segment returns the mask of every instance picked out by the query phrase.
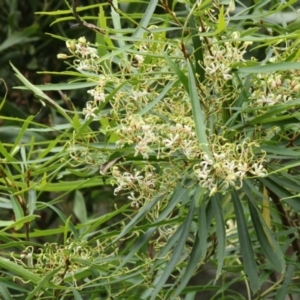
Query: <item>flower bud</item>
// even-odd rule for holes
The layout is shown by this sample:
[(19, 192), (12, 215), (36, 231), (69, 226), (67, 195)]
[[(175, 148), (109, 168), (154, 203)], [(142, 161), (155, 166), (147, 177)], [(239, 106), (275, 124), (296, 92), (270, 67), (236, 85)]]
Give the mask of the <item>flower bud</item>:
[(78, 40), (78, 42), (81, 44), (85, 44), (83, 45), (87, 44), (86, 38), (84, 37), (80, 37)]
[(293, 88), (293, 91), (298, 92), (300, 88), (300, 83), (296, 84)]
[(63, 53), (59, 53), (58, 55), (57, 53), (57, 58), (60, 59), (66, 59), (69, 57), (67, 55)]
[(72, 40), (68, 40), (67, 42), (66, 40), (66, 46), (71, 52), (75, 50), (76, 48), (76, 41)]

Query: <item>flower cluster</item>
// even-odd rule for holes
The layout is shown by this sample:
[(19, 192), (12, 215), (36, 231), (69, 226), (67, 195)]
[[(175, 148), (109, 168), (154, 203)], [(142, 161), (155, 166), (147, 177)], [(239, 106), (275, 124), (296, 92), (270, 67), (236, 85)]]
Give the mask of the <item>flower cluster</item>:
[[(68, 40), (66, 43), (67, 48), (73, 56), (71, 56), (76, 58), (73, 63), (78, 71), (92, 71), (96, 73), (100, 72), (99, 71), (99, 66), (97, 62), (97, 60), (99, 57), (97, 52), (97, 48), (94, 46), (92, 47), (91, 43), (87, 41), (85, 37), (82, 37), (77, 40)], [(63, 59), (69, 58), (70, 56), (64, 55), (66, 54), (58, 54), (58, 58)]]
[(298, 79), (291, 79), (286, 76), (282, 74), (274, 73), (269, 74), (259, 74), (252, 80), (253, 90), (250, 97), (250, 101), (252, 107), (262, 108), (272, 106), (276, 104), (282, 104), (287, 102), (291, 100), (299, 95), (300, 85)]
[(263, 155), (258, 161), (255, 157), (253, 150), (258, 146), (253, 143), (246, 141), (240, 144), (230, 143), (217, 138), (214, 139), (212, 155), (213, 155), (213, 159), (209, 158), (207, 154), (204, 154), (200, 163), (193, 165), (194, 173), (203, 188), (207, 188), (210, 192), (211, 195), (219, 191), (226, 191), (228, 188), (233, 187), (237, 189), (242, 187), (242, 183), (244, 178), (252, 175), (258, 177), (263, 177), (267, 176), (267, 172), (263, 165), (264, 161)]
[(205, 65), (205, 70), (209, 76), (208, 75), (208, 79), (215, 83), (214, 85), (219, 87), (221, 83), (223, 85), (227, 80), (232, 79), (231, 71), (233, 63), (240, 63), (245, 61), (244, 56), (247, 49), (251, 44), (250, 42), (245, 42), (241, 43), (238, 39), (239, 39), (239, 32), (233, 32), (231, 36), (234, 42), (227, 42), (221, 43), (215, 39), (211, 39), (211, 47), (209, 51), (205, 57), (206, 60)]
[(135, 144), (135, 152), (134, 156), (142, 155), (143, 159), (148, 159), (153, 150), (150, 148), (150, 144), (157, 142), (157, 137), (153, 131), (153, 128), (149, 124), (145, 124), (145, 122), (140, 115), (131, 115), (126, 122), (126, 125), (122, 124), (120, 129), (116, 131), (120, 138), (117, 142), (118, 145), (123, 146), (126, 144), (130, 145), (131, 144)]
[[(55, 285), (63, 285), (66, 280), (69, 284), (77, 289), (83, 288), (87, 283), (86, 281), (78, 280), (78, 273), (83, 272), (89, 272), (93, 269), (93, 265), (96, 264), (99, 269), (97, 276), (93, 277), (93, 280), (100, 280), (106, 284), (110, 284), (111, 278), (109, 273), (109, 269), (116, 269), (116, 265), (109, 260), (109, 257), (114, 257), (119, 250), (116, 246), (113, 250), (107, 246), (112, 242), (112, 238), (104, 240), (96, 240), (96, 245), (90, 246), (87, 241), (80, 241), (68, 238), (63, 246), (57, 243), (47, 243), (37, 250), (36, 252), (31, 245), (25, 248), (21, 255), (18, 255), (11, 253), (12, 260), (19, 265), (26, 268), (30, 267), (31, 272), (39, 275), (42, 279), (47, 275), (49, 281)], [(45, 297), (45, 289), (37, 289), (35, 296), (39, 299)], [(119, 271), (115, 270), (114, 271), (112, 276), (116, 276), (116, 273), (130, 273), (129, 268), (123, 268)], [(18, 279), (22, 280), (22, 278), (16, 276)], [(48, 276), (51, 272), (51, 277)]]
[[(81, 269), (85, 267), (85, 265), (81, 265), (78, 260), (79, 259), (92, 261), (94, 260), (93, 253), (92, 249), (84, 242), (80, 241), (78, 242), (72, 241), (69, 239), (65, 246), (54, 243), (50, 244), (50, 243), (45, 244), (44, 247), (39, 249), (39, 253), (34, 253), (33, 247), (30, 246), (25, 249), (21, 255), (21, 259), (17, 258), (13, 253), (11, 255), (14, 261), (15, 261), (22, 265), (26, 265), (22, 260), (26, 259), (31, 266), (34, 273), (38, 274), (43, 276), (54, 269), (61, 268), (59, 272), (54, 273), (52, 280), (52, 283), (59, 284), (64, 281), (64, 277), (72, 276), (76, 271)], [(72, 283), (76, 286), (76, 280)]]
[(131, 191), (128, 199), (132, 200), (132, 206), (139, 208), (141, 200), (147, 199), (151, 199), (156, 191), (157, 179), (154, 167), (150, 165), (145, 165), (140, 171), (135, 169), (131, 172), (125, 171), (121, 172), (119, 167), (115, 166), (112, 169), (112, 176), (114, 177), (114, 181), (117, 185), (114, 191), (115, 195), (121, 191)]
[(200, 149), (199, 145), (197, 141), (196, 134), (194, 128), (186, 124), (177, 123), (176, 125), (169, 126), (169, 132), (167, 135), (167, 137), (162, 140), (164, 151), (164, 155), (168, 154), (169, 155), (175, 152), (181, 153), (189, 160), (195, 159), (200, 153)]
[[(120, 73), (99, 75), (99, 81), (96, 87), (87, 92), (93, 98), (86, 103), (83, 113), (86, 119), (101, 120), (100, 108), (107, 104), (110, 110), (108, 119), (113, 121), (107, 126), (100, 129), (104, 135), (110, 135), (112, 130), (117, 137), (116, 146), (143, 163), (125, 162), (118, 162), (111, 169), (112, 182), (117, 185), (115, 194), (125, 191), (135, 208), (162, 193), (168, 194), (168, 188), (175, 186), (176, 180), (188, 172), (191, 177), (212, 194), (234, 188), (240, 188), (245, 177), (255, 176), (262, 177), (268, 175), (264, 167), (265, 153), (258, 151), (254, 155), (254, 151), (257, 147), (257, 139), (248, 140), (246, 136), (226, 138), (218, 138), (214, 135), (208, 135), (208, 142), (206, 146), (210, 153), (205, 153), (198, 140), (189, 92), (177, 83), (178, 78), (172, 67), (162, 54), (167, 55), (175, 62), (183, 74), (187, 75), (185, 54), (180, 50), (179, 41), (173, 40), (167, 43), (160, 42), (165, 38), (162, 33), (145, 33), (145, 40), (136, 42), (128, 53), (128, 62), (120, 61)], [(205, 77), (204, 82), (197, 82), (203, 110), (207, 118), (212, 118), (216, 132), (222, 130), (224, 125), (224, 109), (231, 111), (231, 105), (241, 92), (241, 87), (231, 72), (232, 64), (245, 62), (244, 56), (251, 42), (241, 42), (239, 34), (234, 32), (227, 41), (221, 42), (215, 38), (207, 38), (209, 44), (204, 53), (205, 59), (204, 63)], [(74, 65), (87, 64), (94, 73), (100, 73), (100, 68), (97, 64), (98, 57), (95, 49), (82, 37), (77, 41), (68, 42), (67, 46), (76, 59)], [(264, 90), (263, 84), (254, 89), (252, 97), (262, 105), (273, 101), (270, 92), (263, 98), (259, 92)], [(263, 78), (273, 89), (286, 84), (277, 75), (270, 79)], [(274, 101), (288, 101), (289, 97), (282, 99), (278, 98)], [(257, 76), (252, 85), (260, 84)], [(299, 89), (295, 84), (294, 89)]]

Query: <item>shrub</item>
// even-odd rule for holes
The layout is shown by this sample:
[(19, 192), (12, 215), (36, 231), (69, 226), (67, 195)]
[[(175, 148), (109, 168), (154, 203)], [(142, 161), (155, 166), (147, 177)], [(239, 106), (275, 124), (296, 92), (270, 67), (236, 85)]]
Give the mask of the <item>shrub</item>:
[[(57, 54), (58, 58), (66, 61), (67, 69), (59, 74), (70, 77), (68, 84), (33, 85), (12, 65), (14, 71), (25, 87), (53, 111), (52, 127), (35, 123), (32, 117), (19, 121), (22, 125), (14, 141), (1, 146), (2, 163), (3, 203), (14, 212), (14, 220), (2, 223), (3, 240), (6, 248), (17, 247), (9, 260), (1, 257), (0, 264), (6, 271), (2, 293), (7, 298), (10, 292), (31, 298), (122, 299), (177, 299), (186, 294), (192, 298), (197, 291), (216, 290), (216, 296), (223, 297), (234, 281), (245, 281), (249, 299), (267, 297), (282, 299), (289, 293), (300, 293), (293, 280), (298, 278), (299, 271), (298, 215), (299, 206), (298, 141), (299, 68), (296, 35), (275, 24), (261, 24), (263, 28), (275, 31), (277, 36), (269, 36), (267, 31), (260, 31), (258, 26), (245, 29), (249, 18), (247, 8), (232, 17), (232, 5), (219, 5), (209, 2), (191, 4), (187, 1), (174, 1), (169, 7), (166, 1), (161, 1), (162, 14), (158, 9), (158, 0), (143, 4), (146, 13), (141, 14), (128, 7), (117, 7), (116, 1), (77, 9), (74, 5), (67, 11), (50, 13), (59, 17), (56, 22), (75, 20), (78, 25), (96, 33), (94, 42), (83, 36), (76, 39), (54, 36), (65, 41), (66, 52)], [(81, 112), (77, 110), (62, 92), (65, 106), (59, 106), (45, 91), (76, 90), (86, 88), (89, 99)], [(116, 201), (102, 196), (101, 201), (115, 201), (114, 209), (101, 215), (90, 213), (88, 206), (102, 194), (94, 193), (99, 186), (104, 191), (112, 184)], [(216, 265), (216, 277), (205, 286), (187, 287), (189, 281), (208, 261)], [(34, 231), (39, 216), (47, 208), (59, 216), (62, 226)], [(256, 47), (266, 47), (268, 53), (262, 62), (250, 55), (254, 42)], [(84, 10), (99, 7), (99, 16), (93, 24), (95, 17), (80, 17)], [(261, 7), (259, 2), (251, 8), (253, 20), (261, 20)], [(221, 277), (225, 280), (230, 273), (238, 275), (225, 284), (214, 287), (214, 281)], [(68, 197), (74, 205), (69, 209), (58, 204)], [(51, 202), (42, 201), (44, 192), (55, 193)], [(106, 5), (110, 8), (111, 18), (103, 13)], [(60, 234), (61, 241), (46, 236)], [(265, 291), (261, 286), (267, 282), (270, 287)], [(120, 195), (127, 197), (123, 202), (117, 201)], [(244, 299), (242, 295), (235, 294), (236, 299)], [(285, 8), (275, 6), (274, 12)]]

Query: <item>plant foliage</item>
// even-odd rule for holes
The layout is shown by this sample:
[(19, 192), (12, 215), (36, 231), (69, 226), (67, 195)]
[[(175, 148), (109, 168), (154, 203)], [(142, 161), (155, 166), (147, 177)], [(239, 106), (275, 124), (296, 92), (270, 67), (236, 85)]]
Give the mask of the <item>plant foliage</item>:
[[(81, 28), (94, 33), (94, 41), (83, 35), (69, 40), (68, 36), (50, 35), (66, 45), (65, 51), (57, 54), (57, 58), (65, 61), (65, 72), (45, 72), (65, 76), (67, 83), (34, 85), (12, 64), (12, 69), (23, 85), (20, 89), (30, 90), (41, 103), (51, 109), (51, 120), (48, 125), (36, 122), (34, 116), (23, 118), (0, 116), (4, 122), (13, 122), (13, 126), (1, 128), (8, 138), (0, 143), (1, 163), (1, 208), (13, 213), (13, 218), (0, 220), (3, 255), (0, 262), (3, 273), (0, 292), (5, 299), (180, 299), (193, 299), (197, 292), (214, 291), (214, 297), (225, 298), (235, 281), (244, 282), (248, 299), (284, 299), (287, 294), (299, 294), (300, 290), (296, 283), (299, 275), (299, 161), (299, 69), (298, 36), (291, 26), (284, 26), (268, 19), (268, 15), (285, 11), (289, 5), (258, 1), (250, 7), (235, 9), (233, 1), (218, 4), (212, 1), (152, 1), (146, 2), (131, 2), (127, 5), (113, 1), (81, 7), (66, 2), (65, 10), (40, 13), (55, 17), (54, 26), (71, 20), (73, 29)], [(215, 276), (204, 285), (187, 286), (192, 278), (209, 263), (215, 266)], [(88, 100), (81, 112), (63, 92), (85, 89)], [(54, 215), (52, 225), (47, 228), (39, 228), (45, 211)], [(65, 105), (60, 105), (48, 95), (49, 90), (59, 92)], [(266, 54), (263, 60), (254, 55), (261, 47)], [(244, 295), (231, 291), (233, 299), (245, 299)], [(101, 212), (91, 209), (95, 204), (102, 207)], [(97, 9), (99, 13), (95, 18), (88, 13)], [(112, 185), (114, 198), (109, 194)]]

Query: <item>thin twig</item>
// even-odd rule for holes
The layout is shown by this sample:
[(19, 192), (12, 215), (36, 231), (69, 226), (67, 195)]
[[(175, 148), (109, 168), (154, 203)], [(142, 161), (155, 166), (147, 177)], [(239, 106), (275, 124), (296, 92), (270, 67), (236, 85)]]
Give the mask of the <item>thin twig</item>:
[(183, 27), (183, 26), (179, 20), (174, 12), (170, 9), (168, 4), (166, 0), (161, 0), (162, 5), (166, 12), (169, 13), (176, 23), (181, 27)]
[(75, 0), (72, 0), (72, 10), (75, 20), (79, 23), (74, 26), (80, 25), (88, 28), (89, 29), (99, 33), (103, 35), (107, 34), (106, 33), (103, 29), (91, 23), (89, 23), (81, 19), (78, 14), (76, 8)]

